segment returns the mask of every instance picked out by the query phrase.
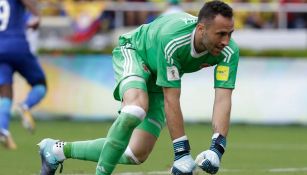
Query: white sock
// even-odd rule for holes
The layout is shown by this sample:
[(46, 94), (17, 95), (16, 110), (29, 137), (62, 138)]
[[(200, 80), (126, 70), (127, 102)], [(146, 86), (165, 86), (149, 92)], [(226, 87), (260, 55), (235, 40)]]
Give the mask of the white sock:
[(55, 154), (58, 161), (61, 162), (65, 160), (66, 158), (64, 154), (64, 145), (67, 143), (62, 141), (57, 141), (53, 146), (52, 150), (54, 154)]
[(125, 155), (133, 160), (135, 163), (135, 164), (139, 165), (137, 164), (141, 164), (141, 163), (134, 154), (129, 146), (128, 146), (125, 151), (124, 154)]

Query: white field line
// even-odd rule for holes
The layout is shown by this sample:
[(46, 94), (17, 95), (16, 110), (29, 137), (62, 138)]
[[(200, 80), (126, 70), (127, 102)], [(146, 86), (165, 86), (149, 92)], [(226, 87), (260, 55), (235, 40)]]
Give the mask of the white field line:
[[(255, 172), (263, 173), (267, 172), (279, 174), (280, 173), (294, 173), (303, 172), (307, 172), (307, 167), (296, 168), (292, 168), (290, 167), (288, 168), (274, 168), (259, 170), (252, 170)], [(151, 172), (133, 172), (117, 173), (113, 175), (170, 175), (170, 171), (153, 171)], [(247, 173), (251, 170), (245, 169), (221, 169), (220, 172), (225, 172), (230, 174), (235, 173), (245, 172)], [(62, 173), (62, 175), (92, 175), (90, 174), (82, 174), (80, 173), (74, 174), (68, 173), (70, 174)], [(201, 170), (198, 169), (195, 173), (195, 175), (199, 175), (204, 174)]]
[(233, 143), (235, 144), (228, 145), (228, 149), (234, 148), (245, 149), (249, 150), (250, 149), (255, 149), (278, 150), (291, 150), (291, 151), (295, 150), (299, 151), (303, 150), (307, 150), (307, 144), (277, 144), (279, 143), (273, 144), (244, 144), (239, 144)]
[[(264, 172), (277, 173), (290, 173), (303, 172), (307, 172), (307, 167), (304, 167), (300, 168), (275, 168), (259, 170), (257, 171), (259, 172), (266, 173)], [(168, 171), (154, 171), (150, 172), (134, 172), (118, 173), (114, 175), (170, 175), (170, 172)], [(251, 170), (245, 169), (222, 169), (220, 170), (221, 172), (234, 173), (247, 172), (247, 173)], [(195, 174), (197, 175), (204, 174), (201, 170), (197, 170)]]
[(280, 168), (270, 169), (269, 172), (279, 173), (283, 173), (296, 172), (307, 172), (307, 167), (302, 167), (304, 168)]

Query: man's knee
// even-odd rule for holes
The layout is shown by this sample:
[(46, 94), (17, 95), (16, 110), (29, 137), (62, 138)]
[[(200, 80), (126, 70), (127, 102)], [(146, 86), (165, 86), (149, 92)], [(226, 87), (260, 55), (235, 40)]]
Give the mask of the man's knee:
[(47, 85), (46, 79), (44, 78), (40, 78), (42, 79), (38, 79), (35, 81), (31, 81), (29, 82), (32, 87), (40, 86), (45, 88), (46, 91), (48, 86)]
[(146, 114), (145, 108), (144, 110), (142, 107), (135, 105), (127, 105), (125, 106), (121, 109), (122, 114), (123, 113), (125, 113), (140, 119), (141, 121), (145, 118)]
[(134, 105), (126, 105), (128, 106), (124, 106), (121, 110), (121, 115), (119, 116), (120, 118), (118, 119), (119, 125), (120, 125), (124, 128), (133, 128), (137, 126), (143, 120), (146, 115), (146, 113), (144, 109), (138, 106)]
[(35, 90), (38, 95), (43, 97), (44, 96), (46, 95), (47, 89), (46, 84), (37, 84), (33, 86), (32, 85), (32, 90)]

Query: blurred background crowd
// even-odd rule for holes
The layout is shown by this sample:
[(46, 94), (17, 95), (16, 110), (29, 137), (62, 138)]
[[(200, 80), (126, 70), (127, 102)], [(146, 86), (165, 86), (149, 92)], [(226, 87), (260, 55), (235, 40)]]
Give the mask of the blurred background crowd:
[[(83, 10), (87, 9), (87, 13), (89, 13), (93, 16), (99, 17), (102, 21), (107, 20), (108, 27), (114, 27), (114, 18), (115, 10), (108, 9), (108, 5), (112, 6), (112, 3), (137, 2), (148, 3), (148, 6), (157, 5), (166, 1), (160, 0), (118, 0), (112, 1), (90, 0), (66, 0), (62, 1), (52, 0), (40, 0), (42, 7), (42, 14), (45, 16), (63, 16), (67, 15), (74, 18), (77, 14), (80, 15), (86, 11)], [(282, 12), (282, 7), (288, 4), (297, 5), (307, 5), (307, 0), (226, 0), (226, 2), (234, 4), (240, 4), (242, 5), (246, 4), (258, 6), (258, 9), (238, 10), (235, 15), (238, 28), (277, 28), (278, 18), (277, 12), (274, 10), (274, 6), (279, 8)], [(131, 8), (127, 7), (123, 17), (125, 17), (124, 24), (126, 26), (134, 26), (149, 22), (159, 15), (167, 7), (152, 11), (148, 11), (141, 9), (134, 11), (130, 10)], [(287, 19), (288, 23), (287, 28), (307, 28), (307, 11), (303, 12), (298, 12), (295, 10), (292, 12), (287, 12)], [(194, 0), (167, 0), (169, 4), (177, 5), (181, 7), (181, 4), (197, 2), (201, 2)], [(198, 9), (192, 9), (192, 11)]]
[[(55, 0), (40, 0), (40, 7), (43, 18), (43, 25), (41, 31), (41, 38), (50, 38), (44, 43), (49, 48), (60, 46), (67, 46), (67, 42), (75, 44), (82, 44), (91, 41), (91, 48), (101, 48), (105, 47), (111, 43), (117, 41), (116, 36), (121, 33), (125, 33), (121, 29), (137, 26), (145, 23), (149, 23), (163, 13), (170, 13), (178, 11), (185, 11), (197, 16), (198, 7), (205, 1), (195, 0), (116, 0), (111, 1), (107, 0), (65, 0), (61, 1)], [(236, 30), (245, 29), (253, 29), (257, 30), (264, 29), (307, 29), (307, 0), (225, 0), (234, 8), (235, 14), (235, 24)], [(65, 35), (65, 41), (60, 42), (57, 38), (63, 38)], [(55, 44), (52, 40), (57, 40), (59, 44)], [(113, 37), (109, 37), (115, 33), (119, 33)]]

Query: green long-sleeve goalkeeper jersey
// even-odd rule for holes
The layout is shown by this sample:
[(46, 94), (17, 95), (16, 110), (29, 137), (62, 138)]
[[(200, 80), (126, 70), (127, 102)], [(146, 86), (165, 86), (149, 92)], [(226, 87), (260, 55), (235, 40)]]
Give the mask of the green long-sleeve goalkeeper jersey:
[(214, 72), (214, 87), (219, 88), (234, 88), (235, 86), (236, 76), (239, 58), (239, 49), (236, 43), (231, 39), (228, 46), (225, 47), (218, 56), (214, 56), (207, 52), (197, 53), (194, 47), (194, 38), (195, 28), (197, 24), (197, 17), (191, 15), (186, 13), (176, 13), (176, 14), (161, 16), (152, 22), (151, 23), (142, 25), (133, 31), (123, 35), (119, 39), (120, 45), (125, 45), (129, 44), (131, 48), (135, 50), (144, 61), (151, 73), (155, 74), (156, 80), (156, 85), (163, 87), (169, 87), (180, 88), (181, 84), (181, 78), (184, 73), (194, 72), (206, 67), (216, 65)]

